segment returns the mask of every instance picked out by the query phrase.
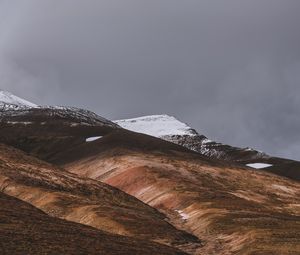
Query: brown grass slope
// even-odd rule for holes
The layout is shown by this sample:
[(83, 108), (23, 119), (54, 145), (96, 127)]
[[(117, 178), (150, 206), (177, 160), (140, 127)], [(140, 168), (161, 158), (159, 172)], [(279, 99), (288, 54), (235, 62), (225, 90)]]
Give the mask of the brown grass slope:
[(0, 145), (0, 191), (12, 196), (16, 197), (37, 207), (52, 216), (84, 224), (116, 234), (135, 237), (175, 246), (185, 250), (196, 250), (200, 245), (200, 241), (195, 237), (174, 227), (166, 220), (166, 216), (135, 198), (119, 190), (101, 182), (85, 178), (81, 178), (62, 169), (27, 155), (16, 149), (4, 145)]
[(255, 171), (226, 163), (211, 160), (189, 152), (174, 145), (148, 136), (125, 131), (116, 131), (93, 143), (82, 145), (58, 155), (55, 161), (70, 171), (79, 175), (100, 180), (117, 187), (165, 213), (177, 227), (182, 228), (204, 240), (203, 254), (300, 254), (300, 183), (262, 171)]
[(85, 254), (122, 255), (134, 254), (147, 255), (160, 254), (179, 255), (184, 253), (173, 248), (155, 243), (140, 240), (111, 234), (83, 225), (51, 217), (40, 210), (24, 202), (0, 192), (0, 254), (5, 255), (21, 255), (26, 254), (30, 255), (41, 254)]

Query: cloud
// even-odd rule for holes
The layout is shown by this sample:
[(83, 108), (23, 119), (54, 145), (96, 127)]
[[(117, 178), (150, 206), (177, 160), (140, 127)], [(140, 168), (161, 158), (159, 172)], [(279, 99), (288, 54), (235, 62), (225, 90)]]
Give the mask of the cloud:
[(92, 0), (82, 1), (76, 0), (46, 1), (29, 0), (25, 1), (0, 1), (0, 75), (1, 87), (40, 104), (62, 104), (79, 106), (91, 109), (108, 118), (117, 119), (148, 114), (169, 113), (188, 123), (211, 138), (231, 144), (256, 147), (267, 152), (299, 159), (299, 113), (300, 105), (299, 98), (300, 88), (299, 84), (300, 62), (299, 1), (263, 0), (243, 1), (239, 0), (217, 1), (175, 0), (151, 1), (129, 0)]

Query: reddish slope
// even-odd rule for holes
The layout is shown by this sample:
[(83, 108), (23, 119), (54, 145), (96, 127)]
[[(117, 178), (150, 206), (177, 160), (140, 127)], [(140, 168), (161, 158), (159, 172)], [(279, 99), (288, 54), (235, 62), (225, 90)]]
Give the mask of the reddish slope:
[(199, 240), (191, 235), (179, 230), (175, 228), (165, 220), (165, 216), (154, 209), (144, 204), (135, 198), (130, 196), (119, 190), (97, 181), (80, 178), (61, 169), (49, 164), (26, 155), (22, 152), (4, 145), (0, 145), (0, 189), (5, 193), (16, 197), (22, 200), (30, 203), (46, 212), (52, 216), (92, 226), (96, 228), (118, 234), (129, 236), (133, 236), (143, 239), (150, 240), (175, 246), (186, 250), (199, 248)]
[(167, 214), (178, 227), (182, 227), (204, 240), (205, 244), (202, 250), (203, 254), (300, 254), (300, 184), (266, 172), (249, 170), (249, 169), (209, 160), (157, 139), (148, 136), (127, 132), (119, 131), (112, 133), (103, 139), (93, 143), (80, 146), (62, 154), (55, 160), (62, 164), (66, 169), (80, 175), (103, 181), (119, 188)]
[(6, 195), (0, 192), (0, 241), (0, 254), (4, 255), (43, 254), (89, 254), (118, 255), (137, 254), (144, 255), (163, 254), (178, 255), (183, 253), (175, 249), (170, 247), (126, 237), (118, 236), (101, 231), (79, 224), (62, 220), (49, 216), (36, 208), (15, 198)]

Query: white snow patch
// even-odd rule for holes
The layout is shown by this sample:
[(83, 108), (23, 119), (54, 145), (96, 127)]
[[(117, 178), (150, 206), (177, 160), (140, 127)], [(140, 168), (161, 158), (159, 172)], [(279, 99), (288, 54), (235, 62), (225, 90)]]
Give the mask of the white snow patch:
[(185, 220), (189, 219), (189, 215), (185, 213), (181, 210), (175, 210), (181, 217), (184, 221)]
[(174, 135), (185, 135), (196, 136), (195, 132), (186, 124), (179, 121), (175, 118), (171, 116), (165, 115), (149, 115), (151, 116), (146, 116), (130, 119), (116, 120), (115, 123), (124, 128), (132, 131), (147, 134), (156, 137), (160, 137)]
[(91, 142), (99, 139), (103, 137), (101, 136), (94, 136), (96, 137), (92, 137), (86, 138), (86, 142)]
[(247, 166), (253, 168), (257, 169), (261, 169), (266, 168), (272, 166), (272, 164), (260, 163), (250, 163), (252, 164), (247, 164)]
[(9, 121), (6, 123), (14, 125), (18, 124), (29, 125), (34, 123), (32, 122), (22, 122), (24, 121), (19, 122), (13, 121), (15, 122), (11, 121)]
[(0, 103), (9, 104), (11, 104), (19, 106), (24, 106), (33, 108), (38, 107), (37, 105), (32, 103), (28, 101), (18, 97), (8, 92), (4, 91), (0, 91)]
[(202, 142), (202, 144), (212, 143), (213, 141), (209, 139), (205, 138)]

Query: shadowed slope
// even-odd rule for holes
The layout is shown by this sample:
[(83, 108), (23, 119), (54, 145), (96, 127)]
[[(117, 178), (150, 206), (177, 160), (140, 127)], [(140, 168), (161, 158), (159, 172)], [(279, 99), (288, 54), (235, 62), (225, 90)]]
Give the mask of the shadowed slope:
[[(268, 172), (272, 173), (289, 178), (295, 180), (300, 181), (300, 163), (296, 161), (284, 161), (279, 164), (276, 164), (270, 167), (265, 168), (264, 170)], [(267, 163), (272, 163), (272, 161), (268, 161)]]
[(208, 254), (300, 254), (300, 187), (299, 183), (262, 171), (258, 171), (224, 162), (214, 161), (179, 148), (175, 145), (145, 135), (128, 132), (116, 131), (101, 139), (90, 144), (85, 144), (64, 153), (60, 157), (56, 158), (56, 162), (60, 162), (66, 169), (80, 175), (100, 180), (117, 187), (165, 213), (171, 219), (173, 224), (194, 234), (205, 241), (202, 253)]
[(43, 108), (34, 108), (0, 109), (0, 142), (10, 145), (28, 152), (42, 159), (50, 157), (61, 151), (85, 142), (86, 138), (93, 136), (101, 136), (121, 127), (89, 111), (77, 108), (57, 107), (45, 107)]
[(16, 197), (22, 200), (30, 203), (46, 212), (52, 216), (77, 222), (110, 232), (127, 236), (133, 236), (143, 239), (150, 240), (175, 246), (188, 250), (193, 250), (200, 246), (199, 240), (195, 237), (182, 231), (179, 231), (166, 221), (163, 214), (121, 191), (95, 180), (81, 178), (62, 169), (49, 164), (26, 155), (20, 151), (4, 145), (0, 145), (0, 188), (2, 192)]
[(111, 234), (79, 224), (51, 217), (34, 207), (15, 198), (6, 195), (0, 192), (0, 249), (0, 253), (4, 255), (19, 254), (89, 254), (117, 255), (138, 254), (142, 255), (147, 254), (168, 254), (172, 255), (184, 253), (170, 247), (131, 238)]

